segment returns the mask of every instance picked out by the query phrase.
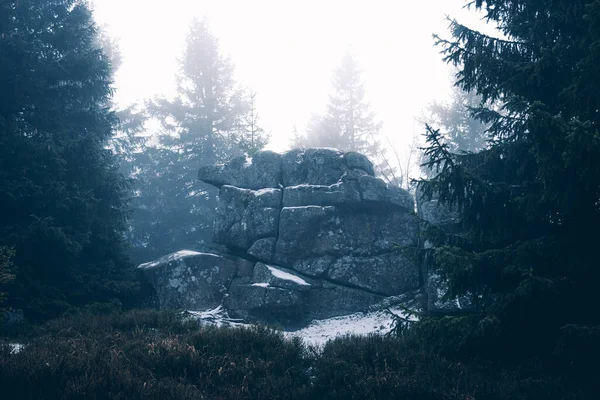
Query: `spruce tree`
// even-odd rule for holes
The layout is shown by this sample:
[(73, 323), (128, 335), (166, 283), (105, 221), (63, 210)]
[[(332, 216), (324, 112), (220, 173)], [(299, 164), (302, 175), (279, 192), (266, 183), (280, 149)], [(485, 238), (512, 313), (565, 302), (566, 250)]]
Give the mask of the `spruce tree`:
[(329, 98), (325, 114), (321, 116), (314, 116), (307, 133), (307, 144), (313, 146), (334, 147), (346, 151), (357, 151), (372, 157), (376, 156), (375, 144), (381, 129), (381, 124), (376, 122), (374, 114), (365, 98), (366, 91), (357, 59), (351, 52), (346, 52), (340, 65), (334, 75), (332, 81), (333, 91)]
[(425, 119), (430, 126), (434, 126), (441, 129), (444, 133), (449, 145), (449, 150), (455, 153), (466, 152), (478, 152), (486, 147), (487, 136), (485, 132), (488, 126), (472, 116), (471, 110), (481, 108), (481, 97), (472, 92), (467, 92), (458, 87), (454, 86), (449, 101), (436, 101), (430, 104), (426, 109), (427, 115)]
[(376, 120), (376, 115), (371, 109), (366, 97), (366, 89), (358, 61), (354, 55), (348, 51), (344, 56), (332, 79), (333, 92), (329, 97), (326, 112), (322, 115), (315, 114), (310, 118), (305, 137), (296, 137), (292, 142), (295, 147), (328, 147), (337, 148), (344, 151), (355, 151), (367, 155), (374, 163), (378, 174), (390, 183), (401, 186), (403, 180), (392, 164), (384, 147), (380, 142), (382, 124)]
[(52, 317), (72, 307), (97, 302), (105, 302), (119, 297), (122, 289), (129, 287), (125, 272), (128, 266), (124, 253), (123, 233), (126, 227), (127, 205), (125, 198), (127, 183), (118, 171), (113, 154), (106, 148), (116, 122), (114, 115), (106, 106), (112, 94), (110, 83), (111, 70), (107, 57), (97, 44), (97, 29), (85, 2), (76, 0), (27, 0), (0, 2), (0, 138), (0, 246), (15, 247), (14, 265), (17, 269), (17, 278), (9, 288), (8, 306), (23, 309), (29, 319)]
[[(7, 293), (3, 291), (6, 285), (14, 280), (14, 266), (12, 262), (14, 255), (14, 249), (4, 246), (0, 246), (0, 307), (1, 307), (6, 299)], [(0, 308), (0, 317), (2, 316), (2, 310), (4, 309)]]
[[(485, 102), (499, 102), (500, 108), (478, 107), (472, 114), (486, 125), (489, 147), (473, 154), (453, 153), (443, 132), (435, 127), (427, 127), (426, 167), (437, 168), (437, 176), (418, 183), (427, 196), (439, 196), (440, 201), (461, 207), (464, 235), (461, 239), (438, 233), (428, 237), (439, 245), (428, 257), (450, 283), (450, 295), (470, 294), (480, 312), (468, 317), (454, 318), (469, 327), (463, 333), (462, 343), (484, 353), (493, 352), (499, 356), (521, 357), (533, 354), (543, 357), (551, 357), (558, 341), (580, 340), (586, 333), (599, 331), (588, 327), (600, 324), (600, 315), (597, 311), (596, 283), (600, 277), (595, 249), (596, 232), (600, 217), (600, 94), (598, 90), (600, 71), (596, 49), (600, 47), (600, 5), (596, 1), (476, 0), (470, 4), (484, 11), (487, 19), (499, 27), (499, 37), (492, 37), (470, 29), (452, 19), (450, 39), (437, 38), (447, 61), (459, 68), (457, 84), (463, 90), (476, 93)], [(436, 322), (448, 326), (448, 318)], [(598, 351), (597, 344), (587, 352)]]
[(249, 156), (253, 156), (257, 152), (264, 148), (268, 143), (270, 137), (259, 124), (259, 116), (256, 104), (256, 93), (252, 91), (247, 96), (246, 102), (247, 104), (247, 111), (241, 117), (240, 127), (237, 140), (237, 147)]
[(132, 176), (135, 182), (134, 212), (129, 236), (133, 240), (135, 260), (142, 262), (183, 248), (194, 249), (200, 248), (211, 240), (211, 231), (215, 213), (217, 190), (197, 180), (197, 171), (200, 166), (223, 162), (237, 155), (254, 152), (264, 145), (264, 136), (258, 125), (255, 106), (248, 106), (248, 98), (235, 82), (232, 62), (220, 52), (218, 40), (211, 32), (205, 20), (194, 20), (190, 28), (177, 76), (177, 93), (173, 99), (162, 97), (150, 101), (147, 106), (147, 115), (160, 121), (160, 132), (153, 141), (142, 144), (142, 150), (134, 155), (135, 172)]

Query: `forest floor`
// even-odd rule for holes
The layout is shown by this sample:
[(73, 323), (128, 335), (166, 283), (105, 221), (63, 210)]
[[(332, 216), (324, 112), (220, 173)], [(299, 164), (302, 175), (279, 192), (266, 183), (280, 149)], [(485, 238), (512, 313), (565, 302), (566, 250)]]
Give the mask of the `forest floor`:
[(577, 380), (551, 374), (540, 364), (501, 365), (479, 360), (461, 360), (438, 352), (418, 338), (387, 335), (391, 327), (391, 315), (380, 312), (353, 315), (314, 322), (305, 329), (294, 332), (282, 332), (262, 326), (249, 326), (228, 318), (219, 309), (185, 318), (180, 314), (150, 310), (134, 310), (129, 312), (112, 314), (80, 313), (55, 320), (34, 328), (21, 336), (18, 343), (25, 345), (16, 351), (14, 340), (0, 347), (0, 382), (3, 398), (12, 399), (286, 399), (454, 399), (459, 400), (557, 399), (588, 400), (594, 388), (582, 386)]

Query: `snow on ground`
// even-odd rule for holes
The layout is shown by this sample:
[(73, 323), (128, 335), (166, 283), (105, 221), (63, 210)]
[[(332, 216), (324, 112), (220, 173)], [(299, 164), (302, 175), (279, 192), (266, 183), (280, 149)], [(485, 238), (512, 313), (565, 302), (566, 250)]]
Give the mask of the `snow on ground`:
[(383, 310), (366, 313), (358, 313), (321, 320), (314, 320), (306, 327), (297, 331), (291, 332), (284, 332), (287, 337), (299, 337), (303, 339), (305, 343), (319, 347), (323, 347), (328, 340), (347, 335), (387, 334), (393, 329), (393, 317), (389, 312), (404, 317), (404, 313), (399, 309), (389, 309), (389, 311)]
[(306, 286), (310, 286), (310, 284), (306, 282), (306, 281), (299, 277), (290, 273), (280, 270), (271, 266), (267, 266), (267, 267), (274, 277), (279, 278), (279, 279), (291, 281), (300, 285)]
[[(330, 318), (322, 320), (314, 320), (306, 327), (296, 331), (283, 331), (286, 338), (300, 337), (305, 343), (319, 348), (325, 345), (328, 340), (347, 335), (359, 335), (378, 334), (383, 335), (389, 333), (393, 327), (393, 317), (390, 313), (401, 316), (406, 316), (400, 309), (390, 307), (389, 312), (386, 310), (382, 310), (365, 313), (356, 313), (349, 315)], [(232, 319), (228, 317), (227, 313), (221, 305), (215, 309), (202, 312), (187, 312), (190, 317), (197, 319), (204, 324), (217, 326), (240, 327), (246, 327), (251, 325), (245, 323), (241, 320)]]
[[(296, 331), (283, 331), (284, 336), (288, 338), (299, 337), (307, 344), (321, 349), (328, 340), (347, 335), (359, 335), (378, 334), (383, 335), (389, 333), (393, 327), (393, 317), (390, 313), (401, 316), (406, 316), (400, 309), (396, 308), (363, 313), (356, 313), (349, 315), (329, 318), (322, 320), (314, 320), (306, 327)], [(196, 319), (203, 325), (222, 327), (249, 327), (250, 325), (239, 319), (234, 319), (229, 317), (226, 310), (221, 305), (211, 310), (203, 311), (185, 311), (186, 317)], [(13, 343), (9, 345), (12, 354), (16, 354), (24, 348), (23, 344)]]
[(264, 189), (260, 189), (256, 190), (253, 192), (255, 197), (259, 197), (259, 196), (268, 194), (273, 193), (278, 194), (280, 193), (280, 189), (272, 188), (262, 188)]

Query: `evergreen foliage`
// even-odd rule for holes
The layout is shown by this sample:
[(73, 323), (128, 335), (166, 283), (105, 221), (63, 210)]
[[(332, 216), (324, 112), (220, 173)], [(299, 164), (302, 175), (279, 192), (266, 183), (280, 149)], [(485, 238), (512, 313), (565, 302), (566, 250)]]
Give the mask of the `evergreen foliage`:
[(27, 317), (43, 319), (57, 315), (73, 306), (94, 302), (108, 301), (119, 296), (130, 284), (126, 277), (127, 264), (123, 235), (126, 226), (127, 206), (125, 198), (127, 183), (119, 172), (112, 154), (106, 147), (116, 122), (113, 113), (105, 107), (111, 96), (110, 78), (111, 72), (107, 57), (97, 45), (97, 29), (85, 2), (74, 0), (31, 0), (27, 1), (3, 1), (0, 6), (0, 134), (0, 245), (15, 247), (14, 263), (18, 268), (17, 278), (9, 288), (8, 306), (24, 309)]
[(335, 148), (345, 151), (355, 151), (366, 155), (375, 162), (378, 174), (388, 181), (400, 185), (400, 180), (396, 179), (394, 168), (386, 157), (386, 153), (380, 142), (382, 124), (376, 120), (376, 114), (371, 110), (366, 98), (366, 88), (361, 76), (361, 71), (356, 57), (350, 52), (346, 52), (332, 79), (333, 91), (329, 98), (325, 115), (313, 115), (308, 125), (306, 134), (303, 138), (294, 133), (291, 143), (293, 147), (328, 147)]
[[(462, 211), (463, 241), (448, 237), (437, 241), (438, 247), (427, 251), (433, 253), (430, 259), (450, 284), (450, 296), (469, 293), (480, 307), (464, 337), (477, 333), (479, 346), (473, 346), (471, 356), (486, 354), (493, 348), (496, 357), (517, 359), (531, 355), (549, 358), (564, 335), (577, 335), (576, 331), (592, 332), (600, 322), (597, 304), (596, 285), (600, 276), (594, 245), (600, 214), (600, 146), (599, 123), (600, 95), (598, 90), (600, 34), (600, 4), (595, 1), (539, 1), (477, 0), (469, 3), (485, 12), (487, 20), (497, 24), (502, 38), (487, 36), (451, 20), (452, 39), (436, 38), (447, 62), (459, 67), (457, 87), (480, 96), (483, 102), (498, 102), (499, 108), (479, 107), (472, 110), (474, 116), (487, 125), (489, 146), (477, 153), (455, 153), (440, 130), (427, 126), (426, 167), (436, 169), (437, 175), (418, 184), (427, 197), (437, 196), (441, 202), (458, 206)], [(495, 340), (480, 340), (482, 335)]]
[[(0, 305), (5, 301), (7, 293), (1, 291), (3, 287), (14, 279), (14, 266), (12, 262), (12, 258), (14, 257), (14, 250), (5, 246), (0, 246)], [(0, 309), (0, 314), (1, 316), (2, 309)]]
[(455, 153), (466, 152), (479, 152), (485, 148), (487, 137), (485, 133), (488, 126), (472, 116), (471, 110), (481, 107), (481, 97), (472, 92), (467, 92), (454, 85), (451, 95), (450, 101), (443, 102), (435, 101), (427, 107), (427, 115), (426, 120), (429, 125), (437, 127), (444, 132), (444, 137), (448, 142), (450, 151)]
[(241, 128), (237, 140), (237, 147), (242, 151), (249, 156), (253, 156), (257, 152), (263, 149), (268, 144), (270, 137), (259, 124), (259, 115), (256, 108), (256, 93), (251, 91), (247, 96), (246, 103), (248, 107), (244, 115), (241, 116)]
[[(211, 186), (198, 181), (196, 172), (200, 166), (224, 162), (237, 155), (255, 153), (267, 143), (268, 137), (258, 123), (255, 93), (248, 94), (235, 83), (233, 65), (219, 50), (218, 40), (210, 31), (206, 21), (195, 20), (191, 25), (177, 77), (177, 95), (172, 99), (161, 97), (148, 102), (146, 111), (124, 110), (122, 121), (125, 132), (121, 146), (122, 165), (134, 183), (133, 207), (134, 211), (128, 235), (133, 247), (133, 259), (138, 262), (144, 262), (183, 248), (198, 249), (211, 240), (212, 223), (215, 215), (217, 190)], [(145, 137), (140, 133), (147, 118), (154, 118), (160, 122), (160, 133), (154, 137)]]

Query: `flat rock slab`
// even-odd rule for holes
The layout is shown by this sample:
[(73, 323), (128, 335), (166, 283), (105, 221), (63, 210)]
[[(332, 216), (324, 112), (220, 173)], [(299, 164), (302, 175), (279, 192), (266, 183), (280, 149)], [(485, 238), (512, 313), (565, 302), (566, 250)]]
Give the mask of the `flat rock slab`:
[(233, 159), (229, 162), (225, 164), (206, 166), (200, 167), (198, 175), (199, 180), (206, 182), (219, 188), (224, 185), (228, 185), (248, 189), (277, 188), (281, 187), (282, 177), (281, 163), (282, 159), (281, 154), (268, 151), (260, 151), (252, 158), (241, 156)]
[(315, 185), (331, 185), (337, 183), (348, 168), (344, 157), (344, 153), (336, 149), (320, 148), (312, 148), (304, 150), (299, 149), (288, 151), (282, 155), (282, 178), (284, 187), (295, 186), (302, 184)]
[(298, 185), (285, 188), (283, 194), (283, 206), (286, 207), (311, 206), (309, 205), (324, 206), (347, 205), (353, 206), (358, 205), (361, 201), (361, 196), (358, 187), (358, 183), (354, 181), (348, 181), (344, 182), (339, 182), (329, 186), (319, 185)]

